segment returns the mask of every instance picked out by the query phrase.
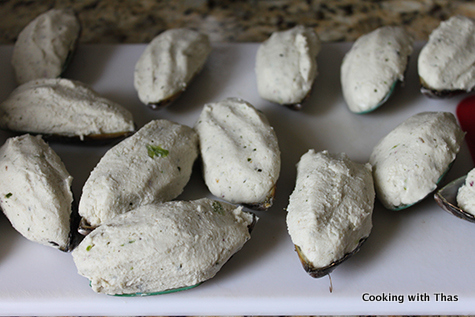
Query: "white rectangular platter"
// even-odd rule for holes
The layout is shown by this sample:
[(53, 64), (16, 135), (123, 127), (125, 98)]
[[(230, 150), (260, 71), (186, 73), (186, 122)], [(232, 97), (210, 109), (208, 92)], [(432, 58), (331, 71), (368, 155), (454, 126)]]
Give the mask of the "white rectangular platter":
[[(441, 210), (430, 195), (423, 201), (407, 210), (396, 212), (384, 209), (378, 201), (375, 205), (372, 234), (359, 252), (331, 273), (332, 293), (328, 277), (313, 279), (303, 270), (286, 229), (285, 210), (295, 183), (296, 165), (301, 155), (309, 149), (345, 152), (355, 161), (366, 163), (375, 144), (392, 129), (411, 115), (424, 111), (454, 111), (462, 97), (442, 100), (429, 99), (419, 92), (416, 63), (420, 42), (412, 56), (405, 85), (397, 88), (395, 93), (387, 103), (373, 113), (358, 116), (348, 110), (342, 98), (339, 74), (342, 58), (352, 44), (346, 43), (325, 44), (318, 58), (319, 72), (311, 97), (305, 102), (301, 111), (295, 111), (268, 102), (258, 97), (254, 71), (254, 62), (258, 44), (216, 44), (204, 69), (177, 101), (167, 108), (157, 111), (145, 107), (138, 99), (133, 86), (133, 72), (135, 64), (146, 45), (81, 45), (65, 76), (89, 84), (102, 95), (123, 105), (133, 113), (139, 128), (152, 119), (166, 118), (192, 127), (204, 104), (230, 97), (242, 98), (264, 112), (277, 134), (282, 154), (282, 168), (274, 206), (266, 212), (257, 212), (260, 219), (253, 232), (252, 238), (222, 269), (214, 278), (193, 289), (165, 295), (142, 297), (115, 297), (94, 293), (89, 287), (87, 279), (77, 274), (71, 255), (28, 241), (13, 229), (6, 217), (0, 215), (0, 315), (287, 315), (342, 314), (346, 315), (409, 314), (475, 314), (475, 271), (472, 266), (475, 261), (475, 225), (459, 219)], [(109, 146), (69, 145), (51, 143), (53, 148), (63, 160), (74, 179), (73, 190), (79, 200), (83, 183)], [(0, 50), (0, 102), (16, 87), (10, 62), (12, 46), (2, 46)], [(195, 199), (210, 195), (197, 166), (188, 185), (179, 199)], [(443, 184), (466, 173), (474, 166), (465, 144)], [(0, 132), (0, 144), (12, 134)], [(411, 301), (410, 296), (418, 294), (416, 300)]]

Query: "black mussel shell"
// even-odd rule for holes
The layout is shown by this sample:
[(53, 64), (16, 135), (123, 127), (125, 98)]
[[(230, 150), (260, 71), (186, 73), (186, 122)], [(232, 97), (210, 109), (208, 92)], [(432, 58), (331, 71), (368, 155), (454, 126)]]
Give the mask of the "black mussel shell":
[(466, 220), (470, 222), (475, 222), (475, 216), (465, 211), (457, 206), (456, 198), (459, 188), (465, 183), (466, 175), (451, 182), (439, 190), (434, 194), (434, 198), (438, 205), (444, 210), (452, 214), (461, 219)]
[(421, 88), (420, 89), (421, 93), (427, 97), (437, 99), (450, 98), (459, 95), (463, 94), (468, 93), (468, 91), (462, 90), (447, 90), (449, 89), (442, 90), (438, 90), (431, 88), (427, 85), (423, 79), (420, 79)]
[(179, 91), (179, 92), (172, 96), (168, 98), (161, 101), (149, 103), (146, 106), (153, 110), (159, 110), (163, 109), (167, 107), (177, 99), (181, 95), (183, 91)]
[(104, 134), (86, 135), (82, 138), (78, 136), (71, 136), (52, 134), (46, 134), (42, 133), (25, 131), (4, 130), (10, 132), (14, 135), (21, 135), (26, 134), (37, 135), (41, 135), (44, 140), (48, 142), (53, 142), (57, 143), (70, 144), (101, 145), (108, 145), (115, 142), (118, 142), (130, 136), (135, 133), (135, 131), (131, 131), (112, 133)]
[(298, 254), (304, 269), (308, 274), (314, 278), (319, 278), (325, 276), (329, 274), (339, 265), (355, 254), (359, 251), (362, 245), (367, 239), (367, 237), (361, 238), (358, 244), (354, 250), (346, 254), (341, 258), (324, 267), (317, 268), (312, 266), (308, 261), (305, 256), (297, 245), (295, 245), (295, 249)]

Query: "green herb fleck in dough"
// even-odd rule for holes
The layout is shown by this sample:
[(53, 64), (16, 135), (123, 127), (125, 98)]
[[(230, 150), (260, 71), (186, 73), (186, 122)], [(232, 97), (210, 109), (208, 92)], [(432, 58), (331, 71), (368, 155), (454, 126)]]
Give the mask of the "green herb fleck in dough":
[(7, 198), (7, 199), (11, 197), (12, 195), (12, 193), (9, 193), (4, 196)]
[(224, 214), (224, 209), (220, 202), (215, 201), (212, 203), (213, 211), (220, 214)]
[(148, 151), (148, 155), (152, 158), (159, 157), (166, 157), (169, 153), (169, 151), (158, 146), (150, 145), (150, 144), (146, 146)]

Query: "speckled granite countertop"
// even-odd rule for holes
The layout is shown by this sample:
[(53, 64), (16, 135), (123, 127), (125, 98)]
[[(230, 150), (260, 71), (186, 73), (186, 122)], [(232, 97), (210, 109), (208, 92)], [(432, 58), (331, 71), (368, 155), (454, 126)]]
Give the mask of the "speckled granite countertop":
[(179, 27), (190, 27), (208, 34), (213, 42), (260, 42), (267, 38), (273, 31), (288, 28), (298, 24), (314, 27), (323, 42), (342, 41), (353, 41), (361, 35), (383, 25), (404, 25), (419, 40), (425, 40), (430, 32), (442, 21), (453, 15), (460, 14), (475, 18), (475, 0), (373, 0), (369, 1), (347, 0), (309, 0), (305, 1), (289, 0), (221, 0), (164, 0), (160, 1), (148, 0), (124, 0), (120, 1), (104, 0), (85, 0), (81, 1), (67, 0), (60, 1), (48, 0), (41, 1), (25, 0), (1, 0), (0, 5), (0, 44), (12, 44), (21, 30), (28, 22), (41, 13), (53, 7), (69, 7), (75, 9), (83, 26), (81, 43), (146, 43), (165, 29)]

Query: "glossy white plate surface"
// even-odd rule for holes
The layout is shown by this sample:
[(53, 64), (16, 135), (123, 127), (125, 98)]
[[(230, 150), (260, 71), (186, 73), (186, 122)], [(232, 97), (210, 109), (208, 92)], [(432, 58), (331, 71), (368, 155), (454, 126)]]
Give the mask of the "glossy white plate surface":
[[(240, 97), (262, 110), (276, 130), (282, 154), (282, 167), (274, 206), (266, 212), (256, 212), (261, 217), (254, 230), (252, 239), (222, 269), (214, 278), (193, 289), (171, 294), (147, 297), (113, 297), (94, 293), (89, 287), (87, 279), (77, 274), (71, 255), (27, 240), (15, 231), (4, 216), (0, 215), (0, 315), (289, 315), (334, 314), (357, 315), (398, 314), (475, 314), (475, 225), (457, 218), (440, 209), (430, 195), (422, 202), (407, 210), (396, 212), (386, 210), (376, 201), (373, 219), (374, 225), (372, 233), (360, 252), (337, 268), (331, 275), (334, 292), (329, 291), (330, 281), (328, 277), (313, 280), (302, 268), (286, 230), (285, 209), (294, 186), (296, 173), (295, 164), (308, 149), (345, 152), (355, 161), (366, 162), (375, 144), (397, 125), (413, 114), (424, 111), (454, 111), (461, 97), (442, 100), (430, 99), (420, 94), (416, 65), (420, 44), (412, 56), (405, 86), (399, 86), (386, 104), (371, 114), (355, 115), (348, 110), (342, 98), (339, 75), (341, 61), (350, 43), (324, 44), (318, 59), (319, 73), (312, 94), (299, 112), (263, 101), (257, 94), (254, 70), (254, 60), (258, 44), (216, 44), (204, 69), (179, 99), (166, 109), (154, 111), (141, 104), (133, 87), (133, 67), (146, 45), (82, 45), (64, 76), (90, 84), (100, 94), (125, 106), (134, 114), (138, 127), (155, 118), (166, 118), (192, 126), (205, 103), (218, 101), (227, 97)], [(74, 178), (73, 190), (79, 200), (82, 185), (100, 158), (110, 146), (95, 146), (51, 144), (63, 160)], [(4, 46), (0, 48), (0, 101), (4, 100), (15, 86), (10, 60), (12, 47)], [(197, 168), (180, 199), (195, 199), (210, 195)], [(474, 166), (465, 144), (443, 184), (464, 174)], [(1, 145), (10, 134), (0, 132)], [(409, 301), (409, 295), (421, 295), (417, 301)]]

